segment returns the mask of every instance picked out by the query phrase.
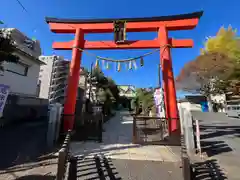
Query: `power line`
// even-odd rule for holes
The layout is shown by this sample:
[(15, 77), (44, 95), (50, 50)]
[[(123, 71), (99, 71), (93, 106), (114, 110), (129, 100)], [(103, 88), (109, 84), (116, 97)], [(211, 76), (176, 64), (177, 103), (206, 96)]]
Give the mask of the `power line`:
[[(33, 19), (30, 19), (34, 17), (26, 7), (27, 6), (23, 6), (25, 5), (19, 0), (16, 0), (18, 4), (22, 9), (25, 13), (27, 13), (29, 19), (31, 20)], [(42, 28), (42, 26), (38, 21), (37, 24), (34, 20), (35, 23), (33, 23), (33, 30), (32, 28), (33, 32), (37, 32), (35, 31), (38, 30)], [(53, 49), (52, 48), (53, 54), (55, 54), (55, 50)], [(51, 37), (51, 41), (55, 41), (52, 39)], [(42, 32), (41, 29), (40, 32)], [(42, 21), (41, 22), (42, 24)]]
[(29, 13), (26, 8), (21, 2), (20, 0), (16, 0), (17, 2), (22, 8), (26, 13)]

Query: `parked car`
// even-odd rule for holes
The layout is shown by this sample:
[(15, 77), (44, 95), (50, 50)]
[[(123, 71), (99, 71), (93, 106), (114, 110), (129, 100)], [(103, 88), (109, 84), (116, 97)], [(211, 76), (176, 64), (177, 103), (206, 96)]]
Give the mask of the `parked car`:
[(235, 104), (233, 105), (226, 105), (226, 115), (230, 117), (235, 117), (240, 118), (240, 104)]

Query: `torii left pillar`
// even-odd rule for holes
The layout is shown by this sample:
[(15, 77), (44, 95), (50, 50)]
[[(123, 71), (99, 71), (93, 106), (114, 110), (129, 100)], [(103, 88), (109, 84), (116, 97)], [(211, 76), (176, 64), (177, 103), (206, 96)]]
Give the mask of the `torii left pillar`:
[(71, 88), (67, 88), (67, 92), (66, 96), (67, 96), (64, 106), (64, 132), (67, 132), (68, 130), (72, 130), (73, 128), (75, 117), (75, 110), (77, 94), (78, 82), (79, 82), (80, 68), (82, 51), (79, 50), (80, 47), (82, 49), (84, 46), (84, 32), (80, 29), (76, 29), (74, 42), (73, 45), (72, 56), (72, 60), (70, 66), (70, 70), (68, 80), (68, 87), (72, 87)]

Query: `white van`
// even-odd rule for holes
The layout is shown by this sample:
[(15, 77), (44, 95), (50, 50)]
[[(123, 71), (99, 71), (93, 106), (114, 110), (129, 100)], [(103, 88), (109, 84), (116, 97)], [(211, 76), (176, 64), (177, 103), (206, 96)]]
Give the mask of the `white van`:
[(226, 105), (226, 115), (230, 117), (236, 117), (240, 118), (240, 104), (236, 104), (234, 105)]

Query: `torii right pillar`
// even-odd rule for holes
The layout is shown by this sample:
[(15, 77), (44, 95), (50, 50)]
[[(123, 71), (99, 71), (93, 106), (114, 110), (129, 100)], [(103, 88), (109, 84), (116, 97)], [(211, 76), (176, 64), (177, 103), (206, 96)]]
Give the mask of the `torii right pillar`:
[(168, 122), (168, 126), (169, 134), (170, 136), (175, 135), (180, 135), (180, 126), (178, 110), (177, 103), (176, 93), (172, 63), (170, 49), (169, 43), (168, 40), (168, 31), (166, 27), (164, 26), (160, 26), (158, 32), (158, 38), (160, 42), (160, 59), (163, 75), (163, 81), (164, 95), (165, 111), (165, 115)]

